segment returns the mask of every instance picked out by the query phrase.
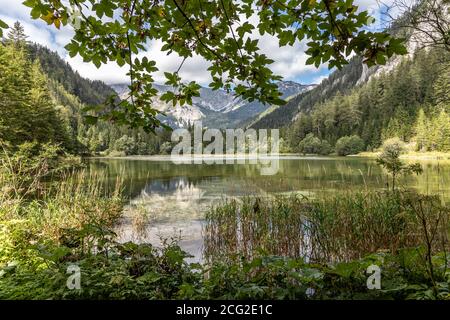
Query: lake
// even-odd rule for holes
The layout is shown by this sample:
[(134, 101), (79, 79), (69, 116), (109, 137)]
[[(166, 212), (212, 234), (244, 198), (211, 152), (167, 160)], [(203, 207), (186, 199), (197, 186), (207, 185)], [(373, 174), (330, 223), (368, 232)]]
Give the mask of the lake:
[[(374, 159), (354, 157), (313, 157), (281, 156), (279, 163), (279, 170), (276, 175), (268, 176), (261, 175), (261, 164), (174, 164), (169, 157), (159, 156), (155, 157), (135, 157), (115, 159), (100, 158), (89, 160), (89, 171), (100, 174), (106, 186), (113, 186), (118, 177), (123, 180), (125, 196), (129, 199), (123, 218), (117, 230), (121, 241), (149, 242), (159, 246), (162, 238), (181, 237), (180, 246), (194, 256), (194, 262), (202, 259), (202, 228), (204, 215), (210, 206), (218, 204), (225, 199), (230, 197), (286, 195), (296, 193), (312, 196), (320, 192), (332, 193), (336, 191), (374, 189), (380, 190), (386, 187), (388, 178), (381, 167), (377, 165)], [(422, 193), (439, 193), (446, 202), (450, 201), (450, 160), (437, 161), (420, 161), (424, 170), (422, 175), (405, 177), (399, 180), (399, 186), (415, 189)]]

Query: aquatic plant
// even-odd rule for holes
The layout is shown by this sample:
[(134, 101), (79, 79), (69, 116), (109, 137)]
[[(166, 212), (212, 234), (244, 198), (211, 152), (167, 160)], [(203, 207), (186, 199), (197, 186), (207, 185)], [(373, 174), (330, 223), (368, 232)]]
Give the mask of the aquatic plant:
[[(204, 229), (205, 247), (205, 259), (210, 261), (241, 258), (250, 259), (256, 256), (266, 254), (296, 258), (301, 257), (308, 260), (317, 262), (350, 261), (378, 251), (387, 251), (395, 254), (400, 248), (420, 246), (426, 242), (426, 232), (428, 233), (430, 252), (446, 247), (448, 243), (446, 233), (449, 226), (450, 208), (442, 204), (439, 197), (419, 195), (413, 192), (387, 192), (365, 191), (363, 192), (349, 192), (332, 195), (326, 195), (309, 198), (302, 196), (294, 196), (263, 199), (259, 198), (246, 198), (241, 201), (230, 200), (211, 209), (206, 216), (206, 224)], [(423, 227), (425, 218), (426, 231)]]

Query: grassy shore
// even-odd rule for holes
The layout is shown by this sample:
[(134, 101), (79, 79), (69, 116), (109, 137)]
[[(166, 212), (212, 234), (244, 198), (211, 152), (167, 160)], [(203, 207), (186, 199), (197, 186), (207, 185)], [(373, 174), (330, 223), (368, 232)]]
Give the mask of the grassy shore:
[[(410, 151), (400, 156), (400, 159), (409, 160), (435, 160), (433, 161), (439, 160), (450, 161), (450, 153), (448, 152), (416, 152)], [(354, 157), (377, 158), (380, 154), (380, 152), (362, 152), (357, 155), (354, 155)]]

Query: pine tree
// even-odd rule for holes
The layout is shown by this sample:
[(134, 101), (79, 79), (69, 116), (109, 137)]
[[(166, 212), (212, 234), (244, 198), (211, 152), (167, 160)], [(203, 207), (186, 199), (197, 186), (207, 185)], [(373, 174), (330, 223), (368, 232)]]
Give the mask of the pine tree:
[(439, 151), (450, 151), (450, 115), (446, 113), (444, 109), (442, 109), (435, 121), (434, 129), (435, 133), (436, 149)]
[(10, 31), (9, 31), (7, 36), (9, 41), (13, 43), (17, 46), (23, 46), (26, 44), (26, 40), (29, 36), (26, 36), (24, 28), (19, 21), (16, 21)]
[(435, 102), (439, 105), (445, 107), (450, 112), (450, 63), (447, 63), (442, 70), (438, 78), (435, 83), (434, 88), (434, 92)]
[(70, 148), (68, 132), (54, 105), (48, 86), (48, 80), (41, 71), (39, 62), (31, 63), (24, 48), (11, 42), (6, 45), (0, 45), (0, 140), (14, 147), (18, 146), (24, 142), (35, 141), (38, 143), (51, 143), (61, 145), (67, 149)]
[(30, 87), (29, 74), (30, 66), (25, 53), (22, 49), (11, 45), (4, 46), (0, 44), (0, 140), (16, 145), (28, 140), (32, 139), (31, 130), (31, 122)]
[(428, 147), (428, 138), (429, 134), (428, 125), (428, 120), (423, 109), (420, 109), (418, 115), (415, 128), (416, 137), (417, 145), (417, 150), (420, 151), (425, 151)]

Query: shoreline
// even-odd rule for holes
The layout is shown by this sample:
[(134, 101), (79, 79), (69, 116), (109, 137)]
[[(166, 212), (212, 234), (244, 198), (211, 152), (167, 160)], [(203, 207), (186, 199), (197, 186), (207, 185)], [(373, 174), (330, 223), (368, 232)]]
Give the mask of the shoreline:
[[(400, 159), (405, 160), (417, 160), (422, 161), (420, 160), (427, 161), (425, 160), (432, 161), (450, 161), (450, 153), (446, 152), (409, 152), (400, 156)], [(381, 152), (362, 152), (358, 154), (350, 157), (371, 158), (375, 158), (379, 156)]]
[[(362, 152), (358, 154), (345, 156), (339, 156), (332, 154), (325, 156), (311, 154), (285, 153), (259, 155), (249, 154), (239, 154), (229, 155), (225, 154), (199, 155), (181, 155), (174, 158), (170, 155), (139, 155), (117, 156), (101, 155), (84, 157), (84, 159), (93, 160), (141, 160), (156, 161), (179, 160), (177, 161), (200, 159), (232, 159), (236, 160), (245, 159), (273, 159), (277, 157), (281, 159), (320, 159), (324, 160), (329, 159), (357, 159), (359, 158), (374, 159), (379, 156), (380, 152)], [(450, 161), (450, 153), (438, 152), (410, 152), (399, 157), (404, 160), (431, 161)]]

